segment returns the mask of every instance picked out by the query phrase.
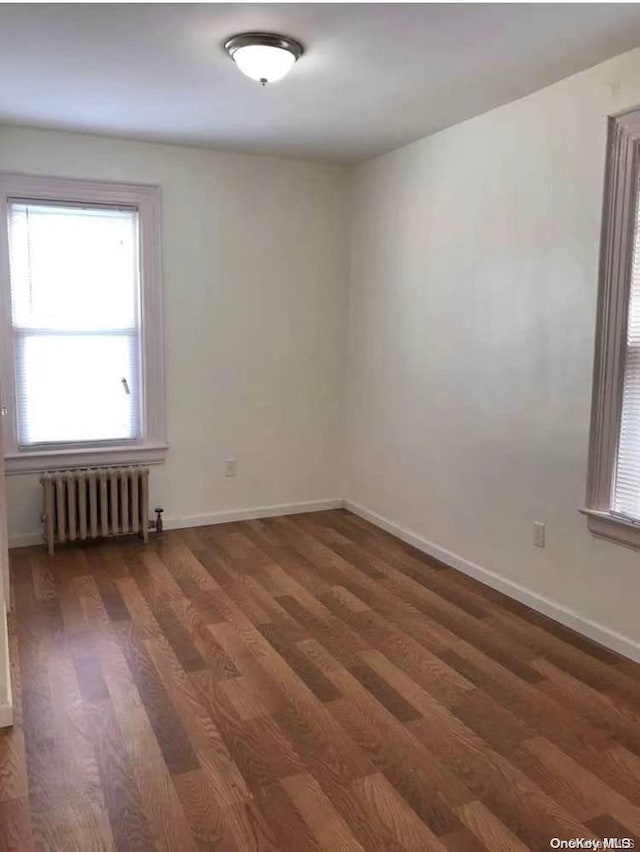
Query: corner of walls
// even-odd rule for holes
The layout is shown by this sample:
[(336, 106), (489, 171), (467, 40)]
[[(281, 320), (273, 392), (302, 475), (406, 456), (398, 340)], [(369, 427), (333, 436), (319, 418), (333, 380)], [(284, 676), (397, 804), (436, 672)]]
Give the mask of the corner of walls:
[(352, 344), (351, 333), (351, 315), (353, 303), (352, 292), (352, 269), (354, 206), (354, 200), (355, 184), (357, 171), (361, 164), (355, 164), (349, 168), (347, 179), (346, 199), (347, 223), (347, 238), (345, 266), (346, 270), (345, 337), (343, 381), (342, 436), (343, 456), (342, 483), (342, 495), (348, 494), (350, 490), (351, 471), (350, 432), (349, 422), (351, 390), (351, 348)]

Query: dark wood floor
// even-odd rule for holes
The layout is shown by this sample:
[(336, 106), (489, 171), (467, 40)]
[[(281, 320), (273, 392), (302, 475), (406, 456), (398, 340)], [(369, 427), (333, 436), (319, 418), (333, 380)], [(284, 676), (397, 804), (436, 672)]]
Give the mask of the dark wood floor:
[(14, 552), (12, 569), (15, 612), (11, 620), (11, 646), (17, 714), (15, 729), (0, 734), (0, 849), (75, 850), (331, 850), (548, 850), (550, 839), (640, 836), (640, 669), (425, 556), (343, 510), (171, 532), (146, 547), (132, 541), (62, 550), (51, 559), (38, 548)]

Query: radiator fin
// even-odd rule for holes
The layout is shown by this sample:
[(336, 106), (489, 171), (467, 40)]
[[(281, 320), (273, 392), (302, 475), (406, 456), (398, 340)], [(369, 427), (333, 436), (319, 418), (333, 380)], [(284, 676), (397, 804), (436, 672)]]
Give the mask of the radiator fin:
[(76, 541), (76, 479), (72, 474), (67, 474), (66, 481), (67, 509), (69, 541)]
[(80, 539), (84, 540), (88, 537), (87, 530), (87, 506), (88, 502), (87, 491), (87, 485), (85, 473), (82, 471), (78, 473), (76, 488), (78, 493), (78, 512), (79, 534)]
[(95, 471), (88, 471), (86, 475), (89, 494), (90, 522), (90, 530), (91, 538), (97, 538), (98, 534), (98, 508), (97, 485), (97, 480)]

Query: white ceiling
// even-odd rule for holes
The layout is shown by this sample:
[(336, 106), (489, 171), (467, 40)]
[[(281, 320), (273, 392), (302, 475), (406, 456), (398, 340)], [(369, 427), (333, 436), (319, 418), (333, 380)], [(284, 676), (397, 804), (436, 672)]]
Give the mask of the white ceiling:
[[(77, 130), (113, 135), (351, 163), (376, 155), (520, 96), (640, 44), (640, 8), (639, 4), (455, 5), (401, 4), (113, 4), (106, 5), (0, 4), (0, 122)], [(264, 89), (242, 75), (221, 49), (225, 38), (240, 31), (257, 29), (281, 32), (302, 40), (307, 52), (285, 80)]]

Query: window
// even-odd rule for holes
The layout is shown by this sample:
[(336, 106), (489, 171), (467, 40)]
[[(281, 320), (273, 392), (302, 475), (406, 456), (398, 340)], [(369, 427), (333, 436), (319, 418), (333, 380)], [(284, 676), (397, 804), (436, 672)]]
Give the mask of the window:
[(593, 533), (627, 545), (640, 547), (640, 196), (640, 109), (610, 119), (605, 183), (592, 411), (586, 514)]
[(84, 464), (163, 461), (165, 450), (161, 290), (159, 278), (159, 191), (155, 187), (4, 175), (0, 179), (6, 224), (0, 242), (3, 284), (4, 355), (2, 383), (7, 471), (16, 472)]

